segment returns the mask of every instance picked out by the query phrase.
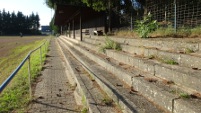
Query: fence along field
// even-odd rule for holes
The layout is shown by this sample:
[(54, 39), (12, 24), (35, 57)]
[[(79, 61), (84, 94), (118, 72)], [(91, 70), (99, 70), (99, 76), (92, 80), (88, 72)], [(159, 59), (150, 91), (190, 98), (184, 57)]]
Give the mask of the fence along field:
[[(7, 78), (26, 56), (30, 51), (38, 47), (43, 43), (44, 43), (47, 38), (48, 37), (40, 36), (31, 36), (27, 37), (0, 37), (0, 85)], [(26, 106), (30, 99), (29, 97), (28, 76), (27, 61), (25, 64), (6, 88), (0, 95), (0, 113), (3, 112), (24, 112)], [(37, 73), (41, 69), (40, 62), (40, 56), (39, 51), (35, 51), (31, 57), (31, 65), (33, 65), (31, 71), (33, 78), (35, 78)], [(44, 61), (45, 53), (45, 45), (41, 48), (43, 52), (43, 59)]]
[(5, 80), (23, 59), (28, 53), (31, 50), (38, 46), (44, 41), (45, 37), (36, 36), (22, 37), (23, 38), (16, 36), (11, 37), (7, 36), (9, 37), (0, 37), (0, 71), (0, 84)]

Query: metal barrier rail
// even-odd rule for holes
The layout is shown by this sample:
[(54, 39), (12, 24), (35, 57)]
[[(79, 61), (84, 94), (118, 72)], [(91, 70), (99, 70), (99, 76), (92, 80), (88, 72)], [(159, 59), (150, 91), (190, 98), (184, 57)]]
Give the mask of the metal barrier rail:
[[(29, 86), (30, 84), (29, 88), (30, 92), (30, 97), (32, 95), (31, 86), (31, 72), (30, 67), (31, 69), (30, 62), (30, 58), (32, 53), (39, 49), (40, 49), (40, 55), (41, 67), (42, 65), (42, 49), (41, 51), (42, 46), (46, 44), (47, 42), (47, 40), (37, 48), (29, 52), (28, 54), (20, 64), (12, 73), (13, 74), (9, 74), (11, 75), (1, 84), (0, 89), (0, 95), (1, 93), (15, 76), (25, 63), (28, 59), (28, 66), (29, 80)], [(45, 52), (47, 49), (45, 45), (45, 47)]]

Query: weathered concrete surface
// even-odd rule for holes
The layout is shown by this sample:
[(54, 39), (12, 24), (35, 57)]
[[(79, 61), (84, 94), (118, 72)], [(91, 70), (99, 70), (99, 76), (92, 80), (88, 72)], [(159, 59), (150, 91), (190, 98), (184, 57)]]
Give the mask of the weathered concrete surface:
[[(128, 73), (125, 71), (121, 69), (115, 68), (117, 67), (113, 64), (110, 63), (112, 62), (107, 61), (103, 58), (99, 58), (98, 56), (93, 53), (90, 52), (90, 50), (86, 50), (84, 47), (80, 47), (77, 45), (71, 42), (67, 41), (64, 39), (61, 40), (66, 41), (67, 44), (79, 51), (85, 55), (89, 58), (96, 62), (100, 65), (104, 67), (109, 71), (113, 73), (115, 75), (129, 84), (130, 84), (129, 81), (131, 80), (127, 79), (125, 79), (125, 76), (131, 77), (131, 79), (133, 75)], [(146, 84), (142, 86), (140, 85), (137, 86), (140, 87), (141, 87), (142, 91), (143, 89), (145, 90), (146, 88), (146, 95), (150, 95), (149, 96), (145, 96), (149, 99), (153, 101), (154, 101), (155, 104), (161, 105), (162, 108), (165, 108), (171, 112), (170, 108), (171, 109), (172, 109), (170, 105), (168, 103), (168, 106), (163, 106), (160, 102), (166, 101), (162, 99), (165, 98), (166, 97), (168, 101), (171, 101), (173, 99), (175, 99), (170, 96), (171, 95), (170, 92), (163, 90), (163, 92), (161, 92), (161, 90), (155, 86), (156, 87), (155, 89), (153, 85), (153, 87), (147, 88), (144, 86), (150, 86), (152, 85), (145, 83), (147, 82), (140, 81), (140, 79), (137, 79), (133, 78), (132, 84), (134, 84), (138, 82), (141, 83)], [(182, 109), (185, 108), (185, 104), (180, 103), (179, 107)], [(144, 95), (144, 93), (143, 92), (139, 90), (142, 95)], [(161, 93), (154, 93), (154, 96), (152, 93), (154, 92), (159, 92)], [(200, 106), (193, 105), (192, 106), (198, 107)], [(158, 97), (160, 98), (157, 98), (156, 94), (158, 94)], [(118, 72), (116, 73), (117, 70), (120, 72)], [(182, 111), (177, 111), (180, 112)], [(116, 70), (114, 69), (118, 69)], [(128, 82), (126, 81), (128, 80)], [(139, 89), (141, 88), (137, 88)], [(163, 98), (161, 98), (162, 96)], [(168, 100), (169, 98), (170, 100)], [(176, 107), (175, 105), (174, 107)]]
[[(167, 60), (173, 60), (180, 64), (179, 65), (192, 68), (200, 68), (201, 66), (201, 59), (201, 55), (195, 53), (193, 54), (183, 54), (187, 49), (195, 52), (199, 50), (200, 51), (198, 48), (199, 48), (200, 43), (198, 42), (191, 43), (187, 41), (185, 42), (186, 41), (180, 42), (183, 40), (175, 41), (169, 41), (165, 40), (165, 41), (152, 40), (134, 39), (113, 38), (112, 38), (114, 40), (120, 43), (121, 43), (122, 51), (124, 51), (132, 54), (139, 55), (146, 57), (155, 56), (162, 59)], [(97, 51), (98, 45), (99, 47), (101, 46), (99, 45), (104, 43), (104, 37), (98, 37), (100, 38), (94, 37), (92, 38), (84, 38), (84, 42), (86, 42), (85, 46), (86, 46), (93, 49)], [(158, 44), (164, 47), (156, 47), (157, 43)], [(132, 43), (131, 39), (135, 41)], [(76, 42), (79, 43), (81, 42)]]
[[(200, 70), (194, 70), (184, 67), (177, 66), (164, 64), (157, 61), (144, 58), (136, 57), (134, 56), (136, 55), (131, 55), (127, 53), (115, 51), (113, 50), (106, 50), (106, 55), (109, 57), (113, 58), (118, 61), (132, 66), (140, 69), (151, 74), (167, 80), (172, 81), (178, 85), (179, 85), (187, 90), (187, 92), (193, 93), (194, 91), (201, 92), (201, 84), (200, 80), (201, 80), (200, 76), (199, 76), (201, 72)], [(157, 51), (153, 51), (153, 53), (149, 51), (148, 53), (150, 56), (153, 55), (159, 55), (157, 56), (165, 60), (169, 59), (173, 59), (174, 60), (180, 64), (184, 64), (194, 68), (199, 66), (200, 68), (201, 63), (198, 63), (199, 60), (201, 60), (201, 58), (185, 54), (182, 54), (167, 52), (159, 50), (155, 50)], [(79, 44), (93, 50), (97, 50), (94, 46), (88, 43), (78, 42), (77, 43)], [(128, 82), (131, 79), (127, 79)], [(111, 68), (114, 68), (110, 66), (108, 66)], [(119, 70), (120, 69), (116, 70), (118, 72)], [(148, 49), (151, 50), (153, 49)], [(155, 53), (157, 54), (152, 54)]]
[[(124, 85), (123, 81), (117, 78), (113, 75), (107, 71), (102, 67), (101, 67), (93, 61), (90, 60), (85, 56), (81, 54), (74, 49), (70, 47), (66, 46), (67, 49), (68, 47), (70, 52), (85, 66), (91, 74), (95, 80), (101, 87), (114, 101), (120, 105), (123, 112), (128, 113), (138, 112), (147, 113), (154, 112), (156, 113), (163, 112), (155, 107), (154, 105), (145, 99), (145, 98), (134, 92), (132, 93), (130, 93), (131, 89), (125, 84)], [(126, 75), (122, 73), (118, 75)], [(107, 70), (112, 70), (111, 68)], [(122, 86), (120, 86), (116, 85), (118, 84)], [(109, 66), (112, 67), (114, 66)], [(64, 42), (63, 40), (62, 42)], [(67, 45), (66, 43), (65, 45)], [(113, 69), (115, 69), (114, 67)], [(117, 71), (116, 69), (115, 71)]]
[(65, 72), (65, 68), (63, 64), (62, 58), (59, 53), (57, 46), (55, 44), (55, 40), (53, 39), (50, 44), (50, 50), (48, 54), (50, 57), (47, 58), (47, 64), (45, 64), (44, 69), (42, 72), (42, 76), (39, 77), (38, 81), (39, 81), (36, 86), (33, 96), (34, 100), (29, 107), (30, 108), (28, 112), (31, 113), (64, 113), (62, 112), (75, 113), (80, 112), (80, 107), (76, 105), (75, 99), (73, 94), (74, 90), (71, 87), (68, 80)]
[[(144, 47), (148, 47), (157, 48), (163, 50), (170, 50), (181, 51), (185, 51), (185, 49), (189, 49), (195, 51), (199, 51), (200, 49), (200, 44), (201, 40), (199, 38), (195, 39), (191, 38), (193, 39), (177, 38), (155, 38), (157, 39), (152, 38), (148, 39), (132, 38), (123, 38), (115, 37), (111, 36), (110, 38), (115, 41), (119, 43), (134, 46)], [(104, 38), (106, 37), (98, 37), (94, 36), (89, 39), (102, 40), (106, 39)]]
[(193, 91), (201, 92), (201, 75), (200, 77), (201, 71), (199, 70), (193, 70), (185, 67), (181, 67), (178, 65), (170, 65), (158, 62), (158, 61), (141, 58), (135, 57), (125, 53), (111, 50), (107, 50), (106, 53), (107, 56), (124, 63), (135, 67), (146, 72), (148, 72), (151, 74), (167, 80), (172, 81), (176, 84), (190, 89)]
[(84, 104), (85, 107), (89, 108), (89, 112), (92, 113), (120, 113), (120, 112), (116, 106), (112, 105), (114, 103), (111, 103), (111, 105), (105, 105), (103, 101), (104, 99), (108, 99), (106, 94), (102, 91), (100, 89), (96, 82), (91, 79), (93, 78), (90, 78), (88, 73), (86, 72), (82, 66), (71, 54), (67, 49), (66, 46), (63, 45), (66, 45), (61, 43), (63, 42), (60, 42), (60, 45), (63, 55), (66, 59), (66, 63), (72, 65), (67, 65), (71, 68), (72, 72), (73, 75), (77, 85), (75, 95), (76, 93), (76, 97), (80, 98), (82, 100), (77, 100), (81, 102), (78, 102)]

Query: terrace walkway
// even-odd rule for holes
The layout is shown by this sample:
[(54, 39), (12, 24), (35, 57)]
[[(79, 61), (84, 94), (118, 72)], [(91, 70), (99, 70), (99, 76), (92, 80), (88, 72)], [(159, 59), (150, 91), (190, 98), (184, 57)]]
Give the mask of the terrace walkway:
[(72, 113), (79, 112), (80, 107), (76, 105), (75, 99), (73, 93), (73, 89), (70, 85), (67, 78), (65, 71), (65, 68), (62, 59), (61, 55), (59, 54), (58, 47), (55, 43), (56, 39), (52, 39), (50, 43), (50, 47), (49, 48), (50, 50), (47, 56), (46, 64), (44, 65), (44, 69), (42, 72), (42, 76), (39, 77), (38, 82), (36, 85), (34, 94), (33, 95), (34, 100), (30, 106), (29, 107), (28, 113), (61, 113), (65, 112)]

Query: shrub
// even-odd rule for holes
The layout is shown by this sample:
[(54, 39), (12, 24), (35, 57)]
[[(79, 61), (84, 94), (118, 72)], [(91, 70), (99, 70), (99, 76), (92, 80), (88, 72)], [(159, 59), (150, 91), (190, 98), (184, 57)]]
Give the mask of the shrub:
[(152, 16), (149, 12), (147, 16), (144, 16), (143, 20), (138, 20), (136, 21), (137, 25), (137, 30), (136, 30), (139, 34), (141, 38), (148, 38), (148, 34), (156, 30), (158, 25), (156, 20), (152, 20), (152, 18), (151, 20)]
[(121, 50), (121, 48), (120, 44), (114, 41), (107, 37), (105, 39), (105, 44), (104, 45), (100, 47), (100, 51), (105, 52), (106, 49), (112, 49), (117, 50)]

